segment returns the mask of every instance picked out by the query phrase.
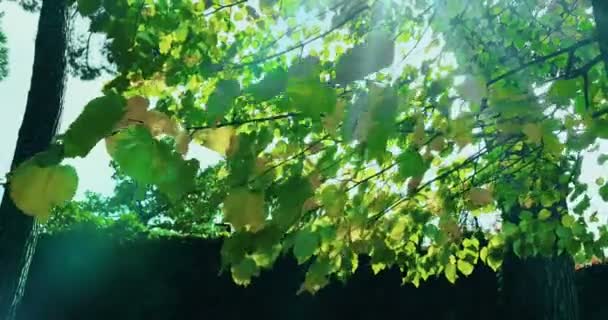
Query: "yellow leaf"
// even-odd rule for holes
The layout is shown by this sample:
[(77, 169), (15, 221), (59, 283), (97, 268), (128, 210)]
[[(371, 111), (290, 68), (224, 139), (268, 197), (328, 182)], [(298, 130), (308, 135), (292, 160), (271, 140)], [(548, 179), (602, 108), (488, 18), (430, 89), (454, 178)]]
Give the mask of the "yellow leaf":
[(172, 34), (168, 34), (166, 35), (161, 37), (159, 44), (159, 49), (161, 54), (165, 54), (169, 52), (170, 50), (174, 39)]
[(127, 102), (126, 111), (121, 120), (115, 126), (114, 130), (119, 130), (127, 127), (133, 124), (143, 124), (147, 115), (147, 109), (149, 105), (149, 100), (141, 96), (135, 96), (128, 99)]
[(236, 151), (238, 140), (235, 136), (235, 128), (227, 126), (214, 129), (206, 129), (198, 131), (195, 135), (195, 139), (199, 141), (203, 146), (214, 151), (215, 151), (224, 156), (228, 156), (235, 153)]
[(175, 138), (175, 147), (178, 152), (183, 155), (187, 154), (189, 146), (189, 144), (191, 141), (190, 135), (186, 132), (184, 131), (180, 131)]
[(315, 199), (311, 197), (306, 200), (303, 205), (303, 211), (306, 212), (319, 208), (320, 205), (319, 204)]
[(130, 109), (140, 109), (147, 110), (149, 106), (149, 100), (146, 98), (142, 96), (133, 96), (127, 100), (127, 108)]
[(492, 193), (488, 190), (480, 188), (474, 188), (469, 191), (468, 195), (469, 199), (473, 205), (478, 206), (484, 206), (493, 203), (493, 198)]
[(417, 123), (412, 134), (410, 136), (413, 143), (418, 146), (422, 146), (425, 142), (426, 137), (424, 121), (421, 118)]
[(541, 125), (538, 124), (528, 123), (523, 126), (522, 131), (527, 137), (529, 141), (536, 144), (540, 144), (542, 142), (543, 132)]
[(460, 239), (462, 235), (462, 231), (460, 226), (456, 220), (452, 219), (442, 219), (439, 223), (439, 227), (450, 239), (455, 240)]
[(445, 148), (446, 142), (444, 137), (440, 136), (433, 139), (430, 144), (430, 148), (435, 151), (439, 152), (443, 150)]
[(167, 135), (171, 136), (176, 137), (180, 130), (179, 125), (172, 119), (164, 113), (159, 111), (152, 110), (147, 112), (144, 118), (144, 125), (149, 129), (151, 134), (156, 137), (162, 135)]
[(422, 181), (423, 176), (416, 176), (418, 177), (413, 177), (409, 179), (407, 186), (407, 189), (408, 195), (412, 195), (413, 193), (417, 191), (417, 189)]
[(47, 220), (50, 215), (52, 208), (72, 199), (76, 192), (78, 183), (78, 178), (74, 168), (66, 165), (57, 165), (46, 167), (39, 167), (33, 160), (29, 160), (18, 167), (13, 173), (10, 179), (10, 195), (16, 206), (26, 214), (33, 216), (42, 221)]
[(264, 226), (266, 218), (266, 211), (264, 205), (264, 196), (262, 193), (250, 192), (247, 188), (242, 187), (238, 188), (235, 188), (230, 191), (225, 199), (223, 204), (224, 218), (228, 222), (237, 230), (241, 230), (245, 229), (254, 232), (261, 230)]
[(466, 115), (454, 120), (450, 123), (450, 131), (453, 139), (457, 145), (461, 148), (465, 147), (467, 145), (472, 142), (472, 118), (468, 115)]

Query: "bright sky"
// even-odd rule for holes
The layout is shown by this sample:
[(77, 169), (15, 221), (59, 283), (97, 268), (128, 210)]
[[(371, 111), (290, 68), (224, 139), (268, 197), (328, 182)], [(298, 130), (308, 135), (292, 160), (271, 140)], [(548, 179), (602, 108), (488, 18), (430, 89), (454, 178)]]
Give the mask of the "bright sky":
[[(4, 176), (9, 170), (19, 127), (21, 123), (30, 82), (38, 15), (23, 11), (16, 3), (4, 1), (0, 3), (0, 11), (5, 13), (2, 22), (2, 29), (8, 37), (9, 59), (9, 76), (0, 82), (0, 96), (4, 105), (0, 110), (0, 135), (3, 139), (0, 149), (0, 178)], [(82, 197), (85, 191), (93, 191), (108, 195), (113, 192), (113, 184), (111, 178), (112, 171), (109, 165), (109, 159), (103, 143), (99, 143), (86, 158), (68, 161), (77, 168), (80, 179), (77, 197)], [(67, 83), (64, 108), (62, 119), (62, 131), (77, 117), (86, 103), (100, 94), (100, 90), (106, 78), (93, 81), (81, 81), (70, 77)], [(590, 154), (585, 158), (582, 180), (589, 183), (591, 194), (597, 195), (597, 186), (593, 182), (599, 177), (608, 178), (603, 169), (596, 164), (597, 154)], [(205, 166), (220, 160), (219, 156), (201, 147), (192, 145), (188, 156), (196, 158)], [(601, 209), (607, 206), (598, 196), (594, 196), (591, 201), (592, 205), (590, 212), (599, 210), (604, 219), (607, 217)], [(608, 147), (605, 143), (601, 149), (604, 153), (608, 153)], [(0, 186), (0, 196), (3, 191)]]

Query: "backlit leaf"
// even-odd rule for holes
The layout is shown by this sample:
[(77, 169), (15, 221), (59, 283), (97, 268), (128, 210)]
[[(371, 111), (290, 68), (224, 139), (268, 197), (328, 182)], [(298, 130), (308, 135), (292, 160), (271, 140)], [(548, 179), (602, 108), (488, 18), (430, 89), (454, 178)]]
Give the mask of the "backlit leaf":
[(285, 230), (289, 229), (300, 217), (303, 211), (304, 204), (313, 194), (310, 183), (308, 180), (301, 177), (293, 177), (281, 185), (278, 191), (278, 206), (272, 214), (272, 219), (274, 223), (282, 229)]
[(268, 100), (280, 94), (286, 90), (288, 74), (286, 70), (282, 68), (279, 68), (267, 73), (261, 81), (250, 86), (244, 92), (251, 94), (255, 100), (259, 102)]
[(314, 62), (308, 60), (294, 66), (290, 69), (286, 92), (291, 102), (292, 108), (294, 110), (300, 111), (309, 116), (315, 118), (319, 118), (322, 113), (328, 114), (333, 113), (335, 108), (337, 99), (334, 90), (328, 86), (320, 82), (319, 73), (319, 66)]
[(427, 166), (419, 153), (415, 151), (411, 150), (407, 150), (402, 153), (397, 159), (399, 166), (399, 173), (401, 178), (404, 179), (411, 177), (417, 177), (422, 175), (427, 171)]
[(259, 275), (259, 268), (253, 259), (249, 257), (245, 257), (244, 259), (231, 267), (231, 271), (233, 279), (237, 284), (245, 286), (249, 285), (252, 277)]
[(543, 130), (541, 125), (533, 123), (528, 123), (523, 126), (522, 130), (523, 132), (527, 137), (529, 141), (535, 144), (540, 144), (542, 140), (543, 134)]
[(203, 146), (216, 152), (223, 156), (226, 156), (233, 142), (234, 142), (235, 130), (233, 127), (227, 126), (214, 129), (209, 129), (199, 130), (195, 135), (195, 140), (202, 144)]
[(121, 119), (125, 111), (125, 102), (123, 98), (115, 94), (111, 94), (94, 99), (87, 104), (82, 112), (74, 122), (70, 126), (63, 137), (66, 157), (85, 157), (97, 143), (111, 133), (114, 127)]
[(78, 183), (78, 177), (74, 168), (66, 165), (56, 165), (45, 167), (40, 167), (34, 160), (30, 159), (22, 164), (13, 171), (10, 177), (10, 196), (16, 206), (26, 214), (36, 217), (42, 221), (46, 221), (49, 217), (53, 208), (66, 202), (72, 199), (76, 192)]
[(474, 267), (472, 264), (464, 260), (459, 260), (457, 264), (458, 270), (463, 274), (467, 276), (468, 276), (473, 273)]
[(382, 31), (377, 31), (369, 34), (365, 42), (356, 46), (349, 50), (343, 55), (339, 59), (336, 66), (336, 76), (335, 83), (344, 85), (356, 80), (359, 80), (370, 74), (380, 70), (391, 65), (394, 58), (394, 43), (391, 35)]
[(449, 263), (445, 266), (444, 273), (444, 274), (447, 280), (451, 283), (455, 283), (457, 276), (456, 272), (457, 268), (455, 263)]
[(238, 81), (234, 80), (220, 80), (217, 84), (214, 92), (209, 97), (207, 104), (208, 119), (213, 123), (214, 123), (224, 117), (224, 116), (232, 106), (236, 98), (240, 93), (240, 85)]
[(481, 188), (474, 188), (469, 191), (468, 196), (469, 199), (473, 205), (478, 206), (484, 206), (493, 203), (494, 200), (492, 194), (489, 190)]
[(224, 201), (223, 208), (224, 216), (225, 220), (231, 224), (236, 230), (248, 230), (252, 232), (256, 232), (260, 230), (264, 227), (266, 218), (266, 211), (264, 203), (264, 195), (261, 193), (251, 191), (243, 187), (230, 190)]
[(319, 243), (319, 239), (318, 235), (314, 232), (308, 229), (303, 229), (298, 231), (295, 237), (293, 250), (294, 254), (297, 259), (299, 264), (301, 264), (308, 260), (314, 253), (317, 248)]

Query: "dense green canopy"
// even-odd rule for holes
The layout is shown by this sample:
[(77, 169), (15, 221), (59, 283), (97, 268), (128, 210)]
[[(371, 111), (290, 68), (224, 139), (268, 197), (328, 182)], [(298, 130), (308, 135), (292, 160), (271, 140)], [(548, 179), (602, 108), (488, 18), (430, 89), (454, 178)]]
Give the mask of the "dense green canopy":
[[(77, 0), (79, 13), (91, 19), (90, 32), (105, 36), (106, 63), (91, 66), (85, 56), (87, 70), (111, 70), (116, 77), (104, 87), (104, 95), (86, 104), (81, 115), (49, 150), (14, 171), (10, 185), (48, 179), (64, 188), (53, 188), (43, 200), (32, 190), (11, 191), (15, 202), (27, 212), (45, 220), (50, 212), (28, 211), (32, 201), (48, 200), (48, 207), (66, 199), (75, 187), (71, 172), (59, 164), (63, 158), (84, 157), (102, 139), (120, 171), (141, 186), (152, 186), (174, 209), (161, 212), (179, 222), (174, 229), (194, 234), (202, 216), (212, 223), (215, 210), (222, 209), (221, 220), (231, 226), (221, 254), (236, 282), (245, 284), (263, 268), (270, 267), (281, 252), (292, 252), (300, 263), (311, 262), (302, 289), (313, 293), (325, 285), (331, 275), (346, 279), (357, 267), (357, 254), (370, 254), (374, 271), (395, 265), (403, 269), (404, 282), (416, 283), (441, 273), (451, 281), (471, 273), (479, 260), (497, 269), (507, 248), (522, 256), (567, 252), (581, 262), (603, 257), (608, 238), (606, 226), (593, 235), (589, 226), (598, 216), (584, 214), (593, 196), (608, 199), (608, 184), (598, 178), (599, 192), (579, 181), (583, 152), (596, 148), (600, 138), (608, 138), (608, 117), (606, 69), (598, 43), (605, 43), (596, 32), (594, 14), (588, 1), (564, 0), (479, 1), (305, 0), (270, 0), (226, 2), (175, 0)], [(186, 157), (189, 143), (197, 143), (222, 155), (225, 160), (216, 168), (202, 171), (197, 160)], [(499, 213), (497, 228), (480, 225), (479, 216)]]

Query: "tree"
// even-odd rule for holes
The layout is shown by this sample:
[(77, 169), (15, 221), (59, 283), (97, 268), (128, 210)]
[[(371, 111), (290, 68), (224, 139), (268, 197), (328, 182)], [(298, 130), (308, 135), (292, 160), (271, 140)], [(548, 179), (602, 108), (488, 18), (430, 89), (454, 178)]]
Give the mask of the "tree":
[[(595, 235), (589, 226), (598, 216), (585, 214), (592, 196), (608, 199), (608, 187), (603, 179), (598, 193), (579, 180), (583, 152), (597, 147), (598, 140), (608, 137), (606, 95), (606, 38), (602, 27), (606, 14), (603, 2), (555, 1), (411, 1), (264, 0), (255, 8), (246, 1), (218, 4), (208, 1), (78, 1), (80, 14), (91, 18), (91, 31), (106, 35), (105, 55), (116, 76), (54, 145), (67, 157), (83, 157), (102, 139), (120, 170), (141, 185), (152, 185), (173, 204), (223, 188), (223, 220), (233, 227), (221, 253), (236, 282), (246, 284), (281, 253), (290, 252), (309, 269), (301, 289), (315, 293), (333, 277), (345, 279), (358, 267), (358, 254), (370, 254), (375, 273), (391, 265), (403, 269), (403, 282), (416, 284), (438, 274), (452, 281), (472, 273), (479, 260), (497, 270), (503, 265), (506, 308), (526, 319), (578, 319), (575, 293), (572, 282), (573, 260), (581, 262), (604, 257), (603, 249), (608, 245), (608, 228), (601, 226)], [(198, 162), (183, 156), (193, 141), (224, 155), (225, 163), (214, 173), (213, 186), (197, 184)], [(24, 166), (14, 171), (10, 188), (40, 180), (43, 174), (18, 175), (40, 169)], [(52, 195), (28, 213), (47, 219), (51, 207), (67, 198), (61, 193)], [(501, 227), (495, 231), (483, 227), (477, 217), (498, 212)], [(24, 208), (32, 207), (33, 194), (16, 192), (15, 201)], [(514, 289), (540, 293), (515, 300)], [(70, 186), (70, 178), (63, 174), (59, 184)]]
[[(6, 47), (6, 37), (0, 30), (0, 81), (8, 75), (8, 51)], [(0, 17), (2, 17), (2, 14), (0, 14)]]
[[(12, 163), (13, 168), (32, 162), (27, 160), (39, 152), (39, 157), (35, 162), (46, 169), (47, 165), (54, 160), (60, 160), (61, 156), (57, 153), (58, 149), (49, 148), (49, 144), (54, 137), (61, 112), (66, 61), (65, 57), (67, 10), (65, 1), (43, 1), (36, 40), (32, 78), (23, 122), (20, 129), (16, 148)], [(37, 234), (37, 228), (33, 219), (23, 214), (6, 191), (1, 202), (0, 213), (0, 319), (12, 319), (23, 292), (30, 262), (35, 249)], [(15, 193), (17, 184), (11, 183), (11, 193)]]

